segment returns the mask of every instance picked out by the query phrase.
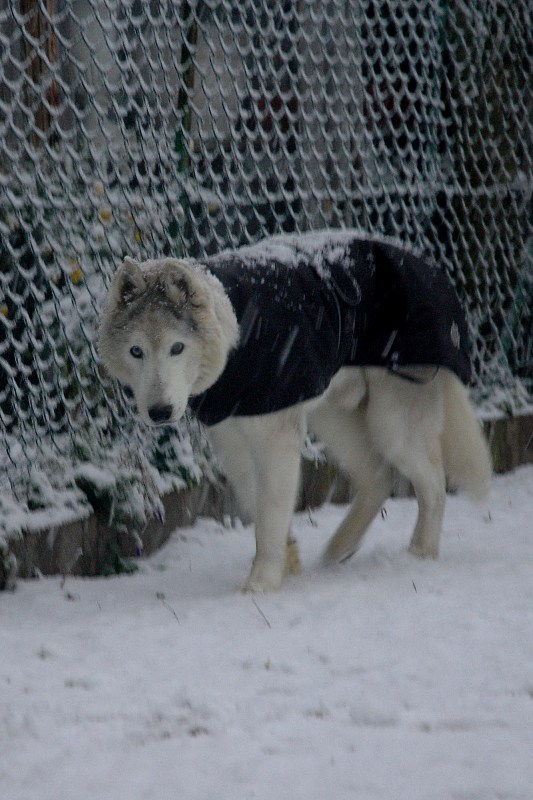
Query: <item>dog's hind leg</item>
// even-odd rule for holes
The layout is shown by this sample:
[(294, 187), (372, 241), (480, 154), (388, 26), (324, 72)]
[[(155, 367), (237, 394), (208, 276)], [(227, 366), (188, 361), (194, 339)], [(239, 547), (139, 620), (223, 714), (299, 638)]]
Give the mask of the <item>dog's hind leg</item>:
[(402, 471), (412, 482), (419, 508), (418, 516), (408, 550), (415, 555), (422, 558), (437, 558), (439, 553), (440, 537), (445, 506), (445, 478), (440, 449), (440, 442), (426, 454), (426, 459), (422, 459), (415, 464), (411, 462), (407, 464), (404, 459), (398, 466)]
[(390, 494), (392, 486), (392, 479), (390, 467), (374, 448), (368, 433), (365, 416), (366, 403), (351, 412), (334, 404), (325, 402), (309, 414), (309, 426), (324, 443), (333, 457), (349, 477), (355, 494), (355, 498), (345, 518), (330, 541), (323, 557), (324, 563), (329, 564), (341, 562), (351, 557), (358, 550), (365, 532)]
[(373, 444), (388, 462), (409, 479), (413, 486), (419, 507), (417, 520), (408, 550), (420, 557), (437, 557), (446, 497), (446, 485), (441, 440), (443, 425), (443, 400), (440, 375), (422, 385), (391, 376), (383, 370), (367, 369), (369, 386), (368, 425)]

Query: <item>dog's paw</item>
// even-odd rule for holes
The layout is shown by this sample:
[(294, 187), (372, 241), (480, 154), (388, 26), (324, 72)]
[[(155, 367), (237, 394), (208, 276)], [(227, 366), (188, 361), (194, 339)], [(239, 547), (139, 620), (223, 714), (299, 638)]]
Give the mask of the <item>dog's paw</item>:
[(334, 538), (327, 547), (322, 556), (322, 566), (326, 568), (334, 567), (347, 561), (353, 557), (357, 551), (358, 548), (348, 547), (345, 543), (337, 541)]
[(408, 548), (408, 552), (418, 558), (423, 559), (437, 559), (439, 555), (439, 548), (438, 544), (432, 543), (428, 545), (423, 545), (419, 543), (411, 543)]
[(287, 546), (287, 556), (286, 573), (290, 575), (300, 575), (302, 572), (302, 567), (297, 540), (291, 535), (289, 535)]
[(249, 577), (243, 589), (244, 592), (254, 592), (261, 593), (278, 591), (283, 583), (284, 573), (283, 566), (269, 562), (255, 562)]

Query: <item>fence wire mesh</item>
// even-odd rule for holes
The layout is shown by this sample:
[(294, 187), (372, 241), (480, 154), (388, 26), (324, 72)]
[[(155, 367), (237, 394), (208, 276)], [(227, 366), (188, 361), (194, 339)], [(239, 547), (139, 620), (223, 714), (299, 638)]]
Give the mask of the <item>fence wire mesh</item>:
[[(136, 442), (139, 435), (126, 399), (101, 375), (94, 348), (96, 320), (104, 286), (122, 256), (152, 257), (170, 253), (197, 256), (254, 241), (268, 233), (345, 226), (362, 227), (404, 239), (436, 259), (449, 271), (467, 308), (473, 337), (477, 400), (490, 413), (521, 411), (529, 403), (533, 374), (533, 294), (531, 196), (533, 183), (532, 74), (532, 8), (529, 0), (289, 0), (213, 0), (182, 2), (163, 0), (24, 0), (0, 3), (0, 417), (4, 436), (3, 485), (19, 491), (36, 465), (62, 454), (60, 471), (75, 459), (90, 461), (122, 430)], [(164, 463), (166, 442), (151, 442)], [(32, 493), (46, 492), (34, 479)]]

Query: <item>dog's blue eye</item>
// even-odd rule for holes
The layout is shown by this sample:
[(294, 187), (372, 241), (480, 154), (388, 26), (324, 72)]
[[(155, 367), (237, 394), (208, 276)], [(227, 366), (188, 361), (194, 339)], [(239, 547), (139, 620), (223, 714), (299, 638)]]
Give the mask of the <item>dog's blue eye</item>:
[(172, 345), (170, 352), (171, 355), (174, 356), (181, 354), (183, 352), (185, 345), (181, 342), (177, 342)]
[(142, 350), (139, 346), (135, 345), (130, 348), (130, 353), (133, 357), (137, 359), (141, 359), (143, 356), (143, 352)]

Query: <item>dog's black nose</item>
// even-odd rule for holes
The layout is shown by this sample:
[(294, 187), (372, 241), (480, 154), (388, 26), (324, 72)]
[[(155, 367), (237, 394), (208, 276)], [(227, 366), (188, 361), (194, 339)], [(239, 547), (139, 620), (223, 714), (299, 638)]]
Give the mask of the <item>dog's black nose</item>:
[(168, 422), (171, 418), (173, 409), (171, 404), (167, 405), (154, 405), (148, 409), (148, 413), (151, 420), (155, 423), (163, 423)]

